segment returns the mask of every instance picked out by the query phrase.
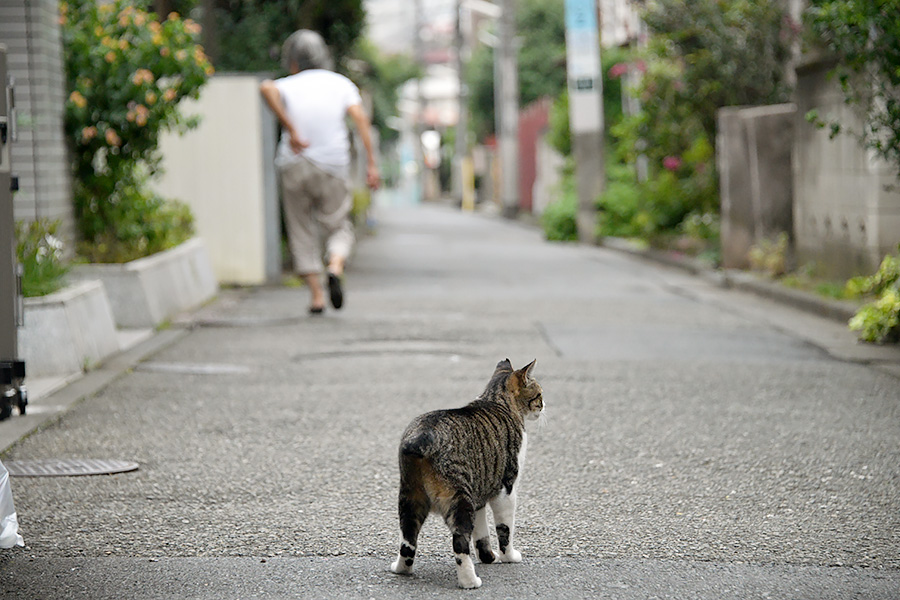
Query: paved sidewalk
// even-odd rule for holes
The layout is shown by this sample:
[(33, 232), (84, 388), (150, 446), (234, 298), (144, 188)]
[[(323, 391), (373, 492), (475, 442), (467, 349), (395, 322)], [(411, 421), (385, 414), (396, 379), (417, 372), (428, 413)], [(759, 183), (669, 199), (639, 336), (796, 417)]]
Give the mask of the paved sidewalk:
[(844, 324), (609, 249), (546, 243), (532, 227), (437, 206), (378, 210), (376, 235), (364, 239), (347, 277), (347, 305), (320, 318), (307, 317), (305, 290), (274, 287), (223, 291), (215, 303), (45, 400), (51, 406), (69, 397), (70, 407), (4, 452), (2, 459), (107, 458), (138, 461), (140, 470), (115, 476), (75, 478), (15, 478), (12, 487), (27, 548), (0, 552), (0, 596), (14, 598), (457, 597), (447, 530), (432, 519), (423, 532), (417, 576), (395, 577), (386, 570), (396, 551), (396, 444), (407, 421), (425, 410), (462, 405), (480, 392), (497, 361), (508, 356), (517, 367), (535, 358), (545, 393), (548, 422), (531, 437), (520, 506), (518, 536), (525, 560), (521, 565), (476, 566), (489, 597), (732, 598), (897, 598), (900, 594), (900, 448), (900, 384), (891, 373), (900, 363), (900, 350), (857, 344)]

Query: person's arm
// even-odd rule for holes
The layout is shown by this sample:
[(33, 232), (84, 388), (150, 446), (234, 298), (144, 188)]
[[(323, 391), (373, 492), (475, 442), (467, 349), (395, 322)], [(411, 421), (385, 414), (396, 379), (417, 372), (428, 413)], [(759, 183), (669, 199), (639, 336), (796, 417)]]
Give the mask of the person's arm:
[(260, 83), (260, 92), (264, 100), (278, 120), (281, 125), (289, 135), (291, 149), (296, 153), (300, 153), (309, 144), (302, 140), (298, 132), (289, 118), (280, 93), (274, 81), (270, 80), (266, 80)]
[(370, 122), (365, 112), (360, 104), (356, 104), (350, 106), (347, 110), (348, 115), (351, 117), (362, 140), (367, 156), (367, 184), (372, 189), (377, 189), (380, 184), (380, 174), (375, 155), (371, 134), (371, 127)]

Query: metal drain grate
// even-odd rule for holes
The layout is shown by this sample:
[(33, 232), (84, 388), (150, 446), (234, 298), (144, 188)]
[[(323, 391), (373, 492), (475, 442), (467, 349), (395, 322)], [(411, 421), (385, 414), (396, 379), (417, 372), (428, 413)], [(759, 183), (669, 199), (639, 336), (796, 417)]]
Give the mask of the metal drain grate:
[(281, 326), (296, 324), (305, 319), (300, 316), (272, 316), (268, 317), (250, 316), (243, 317), (239, 316), (233, 317), (214, 317), (197, 319), (194, 323), (199, 327), (222, 328), (227, 328)]
[(11, 476), (28, 477), (82, 476), (115, 474), (137, 470), (139, 466), (137, 462), (101, 459), (43, 459), (41, 460), (13, 460), (3, 463)]
[(156, 362), (143, 362), (137, 366), (137, 371), (154, 372), (177, 374), (218, 375), (241, 374), (247, 374), (252, 372), (251, 368), (243, 365), (212, 363), (178, 363)]

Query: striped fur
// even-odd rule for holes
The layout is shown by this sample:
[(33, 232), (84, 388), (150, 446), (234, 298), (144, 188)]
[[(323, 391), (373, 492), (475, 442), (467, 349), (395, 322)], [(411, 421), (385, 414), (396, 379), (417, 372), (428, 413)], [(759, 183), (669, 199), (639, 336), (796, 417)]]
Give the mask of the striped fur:
[[(442, 517), (452, 533), (459, 586), (466, 588), (480, 587), (482, 581), (475, 574), (470, 551), (473, 536), (481, 562), (520, 562), (521, 556), (513, 547), (514, 517), (517, 489), (515, 485), (521, 469), (526, 445), (525, 421), (537, 419), (543, 409), (541, 386), (530, 376), (536, 361), (516, 371), (507, 359), (498, 364), (484, 392), (475, 400), (462, 408), (429, 412), (414, 419), (402, 435), (399, 455), (400, 471), (399, 514), (402, 539), (399, 556), (390, 569), (396, 573), (411, 574), (419, 530), (429, 514), (436, 513)], [(486, 511), (489, 504), (494, 516), (500, 549), (499, 556), (491, 549)]]

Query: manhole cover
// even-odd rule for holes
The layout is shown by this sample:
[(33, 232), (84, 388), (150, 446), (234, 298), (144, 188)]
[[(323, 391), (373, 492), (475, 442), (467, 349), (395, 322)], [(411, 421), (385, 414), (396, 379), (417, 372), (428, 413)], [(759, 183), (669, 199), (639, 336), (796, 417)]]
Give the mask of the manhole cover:
[(40, 460), (13, 460), (3, 463), (11, 476), (30, 477), (78, 476), (113, 474), (137, 470), (139, 467), (138, 463), (129, 461), (98, 459), (44, 459)]

